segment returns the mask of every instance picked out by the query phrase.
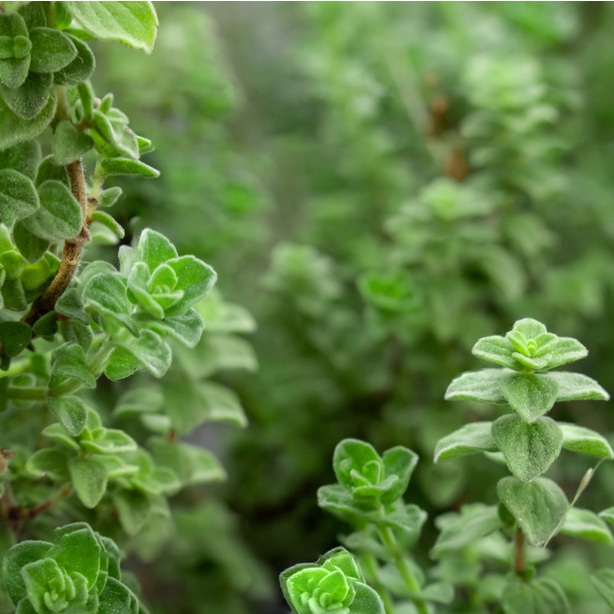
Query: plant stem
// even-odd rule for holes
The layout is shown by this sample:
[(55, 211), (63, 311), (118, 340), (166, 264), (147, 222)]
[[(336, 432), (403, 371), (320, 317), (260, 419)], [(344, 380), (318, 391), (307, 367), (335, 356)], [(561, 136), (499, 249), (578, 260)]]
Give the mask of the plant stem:
[(520, 526), (518, 526), (515, 535), (515, 553), (514, 570), (516, 574), (521, 575), (525, 568), (525, 545), (524, 534)]
[[(391, 528), (386, 526), (378, 526), (378, 532), (383, 543), (388, 551), (394, 558), (396, 566), (400, 573), (410, 593), (414, 594), (420, 592), (420, 586), (413, 574), (406, 561), (401, 548)], [(412, 598), (413, 601), (419, 614), (428, 614), (428, 609), (425, 602), (420, 598)]]
[(41, 401), (47, 398), (47, 387), (34, 387), (30, 388), (15, 386), (9, 386), (7, 390), (7, 397), (14, 400), (30, 400)]
[(361, 562), (364, 570), (368, 571), (369, 579), (369, 583), (381, 597), (385, 608), (386, 614), (395, 614), (394, 604), (388, 591), (377, 578), (377, 563), (373, 554), (366, 553), (361, 556)]
[(40, 318), (54, 309), (57, 301), (67, 288), (75, 273), (79, 264), (83, 247), (90, 239), (90, 234), (88, 229), (90, 221), (83, 168), (81, 160), (79, 159), (66, 166), (70, 182), (72, 193), (81, 206), (83, 221), (81, 230), (75, 237), (65, 242), (61, 260), (58, 270), (51, 284), (44, 294), (35, 301), (30, 311), (22, 320), (26, 323), (32, 325)]

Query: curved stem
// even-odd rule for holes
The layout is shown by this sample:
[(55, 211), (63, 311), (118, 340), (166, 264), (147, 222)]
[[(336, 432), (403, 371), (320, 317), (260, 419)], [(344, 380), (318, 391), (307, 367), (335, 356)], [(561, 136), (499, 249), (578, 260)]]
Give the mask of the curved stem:
[(373, 554), (366, 553), (361, 556), (361, 562), (363, 567), (367, 572), (370, 577), (369, 583), (377, 592), (383, 601), (386, 614), (395, 614), (394, 604), (388, 591), (377, 578), (377, 562)]

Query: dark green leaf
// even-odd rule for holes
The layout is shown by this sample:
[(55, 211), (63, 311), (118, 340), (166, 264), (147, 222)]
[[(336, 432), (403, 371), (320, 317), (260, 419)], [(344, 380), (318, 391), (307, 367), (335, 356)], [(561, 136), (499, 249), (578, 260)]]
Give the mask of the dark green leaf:
[(565, 518), (569, 505), (564, 493), (556, 483), (545, 478), (537, 478), (531, 482), (523, 482), (515, 477), (507, 477), (500, 480), (497, 485), (497, 491), (500, 499), (514, 517), (522, 529), (530, 545), (541, 546), (548, 542), (550, 538), (557, 533)]
[(54, 73), (54, 80), (56, 84), (65, 85), (76, 85), (88, 79), (94, 71), (95, 65), (95, 59), (91, 50), (87, 44), (78, 38), (66, 32), (65, 34), (73, 44), (77, 51), (77, 56), (64, 68)]
[(25, 227), (19, 220), (13, 225), (12, 234), (13, 240), (20, 253), (30, 262), (34, 262), (40, 259), (48, 249), (50, 242), (44, 239), (38, 237), (25, 228)]
[(78, 497), (85, 507), (90, 508), (94, 508), (100, 501), (106, 491), (107, 483), (107, 473), (103, 464), (96, 460), (91, 458), (80, 458), (76, 457), (69, 460), (69, 469), (73, 485)]
[(551, 409), (557, 399), (558, 385), (546, 375), (527, 373), (518, 373), (505, 378), (501, 383), (501, 391), (509, 404), (526, 422), (533, 422)]
[(59, 123), (55, 129), (52, 144), (53, 155), (58, 164), (62, 165), (66, 165), (80, 158), (93, 148), (94, 144), (93, 140), (87, 135), (77, 129), (71, 122), (64, 120)]
[(32, 180), (14, 169), (4, 169), (0, 171), (0, 221), (9, 226), (15, 221), (29, 216), (35, 212), (39, 206), (39, 198)]
[(111, 3), (91, 2), (66, 2), (65, 6), (71, 14), (88, 33), (98, 40), (115, 40), (148, 53), (152, 52), (157, 30), (158, 21), (152, 2), (115, 2)]
[(147, 495), (135, 490), (121, 490), (113, 495), (113, 504), (117, 510), (120, 522), (125, 532), (129, 535), (135, 535), (141, 530), (151, 514), (151, 503)]
[(69, 65), (77, 57), (77, 50), (69, 36), (53, 28), (41, 27), (36, 27), (31, 29), (29, 34), (32, 45), (31, 55), (30, 70), (35, 73), (53, 73)]
[(521, 480), (527, 482), (544, 473), (559, 455), (563, 440), (563, 433), (555, 421), (549, 418), (542, 417), (531, 423), (527, 423), (518, 415), (503, 415), (492, 424), (492, 435), (499, 449), (503, 454), (511, 472)]
[(527, 581), (515, 575), (510, 575), (501, 596), (501, 603), (504, 614), (571, 614), (570, 605), (564, 593), (558, 584), (549, 578), (542, 578), (535, 580)]
[(83, 223), (81, 207), (79, 203), (68, 188), (58, 180), (47, 180), (41, 184), (38, 190), (40, 202), (40, 208), (31, 216), (24, 219), (23, 224), (31, 232), (37, 236), (50, 241), (57, 241), (63, 239), (70, 239), (76, 236), (80, 231)]
[(591, 581), (598, 592), (606, 602), (611, 609), (614, 609), (614, 569), (603, 569), (591, 576)]
[(41, 112), (34, 118), (29, 120), (25, 120), (19, 117), (10, 110), (2, 98), (0, 96), (0, 150), (8, 148), (28, 140), (33, 139), (40, 135), (50, 123), (54, 116), (56, 107), (56, 97), (50, 96)]
[(27, 324), (20, 322), (14, 322), (9, 321), (5, 322), (0, 322), (0, 354), (10, 357), (14, 357), (20, 354), (30, 341), (31, 337), (31, 329)]
[(30, 73), (24, 83), (18, 89), (10, 89), (3, 86), (1, 92), (3, 100), (9, 109), (17, 116), (22, 119), (27, 121), (35, 119), (44, 108), (50, 96), (53, 83), (53, 77), (49, 74), (44, 74)]
[(9, 88), (16, 88), (20, 87), (27, 77), (30, 64), (30, 58), (31, 44), (29, 40), (27, 27), (22, 17), (18, 13), (8, 14), (0, 13), (0, 32), (5, 36), (13, 38), (14, 42), (14, 52), (12, 57), (8, 58), (0, 59), (0, 83)]
[(17, 171), (31, 179), (34, 179), (38, 165), (41, 159), (41, 147), (38, 141), (27, 141), (0, 152), (0, 169), (10, 168)]

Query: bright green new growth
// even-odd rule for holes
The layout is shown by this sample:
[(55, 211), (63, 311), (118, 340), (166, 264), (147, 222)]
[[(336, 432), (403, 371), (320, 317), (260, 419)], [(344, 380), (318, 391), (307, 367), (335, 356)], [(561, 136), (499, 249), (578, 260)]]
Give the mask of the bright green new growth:
[(321, 556), (315, 564), (299, 564), (284, 571), (280, 576), (281, 585), (284, 596), (293, 609), (298, 614), (384, 614), (383, 604), (377, 593), (365, 583), (363, 573), (350, 553), (340, 546)]
[(17, 612), (27, 614), (54, 614), (64, 612), (80, 612), (84, 614), (111, 614), (118, 612), (129, 614), (138, 614), (140, 606), (137, 597), (121, 580), (119, 550), (113, 541), (96, 533), (85, 523), (74, 523), (55, 530), (55, 543), (40, 541), (24, 541), (13, 547), (3, 561), (2, 569), (3, 579), (10, 597), (17, 607)]

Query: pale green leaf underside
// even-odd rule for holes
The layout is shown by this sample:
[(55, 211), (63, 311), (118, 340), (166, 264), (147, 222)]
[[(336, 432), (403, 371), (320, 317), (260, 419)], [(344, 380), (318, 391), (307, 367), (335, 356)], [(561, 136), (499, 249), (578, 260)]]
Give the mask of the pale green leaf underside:
[(493, 452), (498, 450), (497, 446), (491, 432), (492, 422), (474, 422), (464, 426), (452, 433), (439, 440), (436, 446), (434, 457), (434, 462), (463, 455), (467, 455), (485, 451)]

